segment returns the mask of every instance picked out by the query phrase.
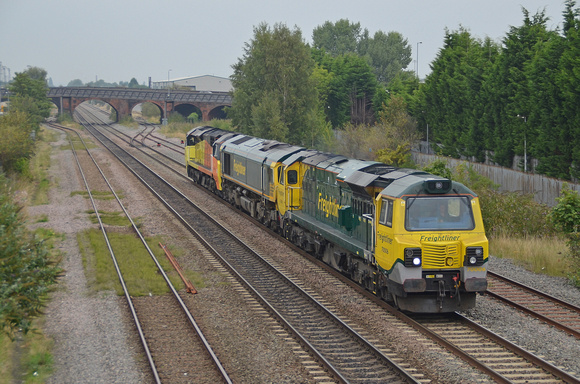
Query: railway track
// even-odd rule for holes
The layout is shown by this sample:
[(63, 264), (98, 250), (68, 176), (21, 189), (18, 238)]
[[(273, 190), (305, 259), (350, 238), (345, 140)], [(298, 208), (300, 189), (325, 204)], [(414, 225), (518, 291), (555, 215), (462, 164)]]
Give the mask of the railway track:
[[(458, 323), (457, 327), (463, 326), (463, 330), (452, 330), (444, 332), (441, 330), (455, 327), (448, 324), (442, 327), (438, 320), (424, 325), (411, 319), (403, 320), (409, 324), (417, 323), (413, 327), (467, 362), (490, 376), (497, 382), (523, 382), (538, 382), (539, 378), (546, 381), (540, 382), (567, 382), (574, 383), (579, 382), (577, 378), (530, 354), (507, 341), (501, 339), (484, 341), (484, 345), (495, 344), (500, 352), (494, 357), (487, 354), (475, 353), (473, 347), (469, 347), (469, 343), (463, 345), (460, 341), (462, 337), (457, 338), (453, 335), (464, 331), (465, 328), (479, 328), (475, 325), (466, 326), (470, 323), (465, 319), (454, 318), (453, 322)], [(480, 327), (480, 331), (472, 331), (472, 336), (464, 336), (467, 338), (472, 337), (478, 340), (487, 340), (486, 333), (492, 333)], [(394, 315), (404, 317), (400, 312)], [(384, 307), (385, 303), (378, 304)], [(348, 280), (342, 280), (348, 283)], [(328, 270), (333, 273), (332, 269)]]
[(580, 339), (580, 308), (564, 301), (539, 291), (535, 289), (495, 273), (488, 272), (488, 286), (487, 295), (518, 309), (555, 327), (579, 339)]
[(578, 379), (550, 363), (521, 348), (457, 313), (446, 316), (413, 316), (413, 319), (421, 325), (441, 338), (438, 342), (444, 341), (450, 343), (469, 359), (475, 358), (479, 369), (483, 370), (493, 378), (495, 382), (504, 383), (579, 383)]
[[(150, 368), (153, 379), (156, 383), (169, 382), (176, 375), (183, 375), (183, 372), (191, 372), (191, 378), (195, 381), (201, 382), (200, 378), (208, 382), (220, 382), (231, 383), (230, 378), (213, 352), (209, 344), (150, 248), (135, 222), (126, 210), (107, 177), (101, 169), (82, 138), (76, 131), (50, 123), (50, 127), (67, 133), (73, 154), (76, 161), (89, 198), (115, 268), (120, 283)], [(101, 193), (104, 189), (108, 189), (131, 224), (134, 232), (140, 239), (143, 245), (143, 254), (149, 254), (158, 272), (159, 279), (164, 279), (174, 300), (169, 300), (165, 297), (154, 298), (158, 303), (151, 306), (151, 299), (135, 298), (130, 295), (131, 283), (126, 283), (120, 261), (127, 255), (116, 253), (105, 224), (101, 219), (102, 208), (98, 200), (93, 197), (95, 189)], [(190, 361), (180, 364), (174, 360), (172, 348), (188, 351)], [(97, 180), (86, 176), (86, 168), (90, 166), (94, 167), (100, 176)], [(196, 379), (195, 370), (191, 370), (193, 360), (198, 368), (203, 367), (204, 373)], [(75, 149), (80, 146), (85, 149), (80, 155)], [(168, 330), (165, 324), (177, 324)], [(175, 344), (187, 344), (180, 348)], [(159, 306), (163, 306), (164, 310), (159, 312)], [(154, 308), (156, 313), (149, 313)], [(160, 321), (159, 315), (165, 317)]]
[(397, 320), (410, 327), (429, 340), (437, 344), (489, 377), (496, 383), (580, 383), (580, 379), (549, 362), (537, 356), (457, 313), (441, 315), (410, 315), (404, 314), (348, 279), (304, 252), (303, 255), (340, 280), (354, 289), (381, 308), (385, 309), (384, 321), (391, 323), (395, 326)]
[(159, 199), (203, 242), (222, 263), (263, 306), (298, 342), (324, 369), (333, 380), (346, 383), (368, 382), (377, 383), (418, 383), (417, 379), (341, 320), (272, 265), (249, 248), (235, 236), (209, 217), (196, 205), (96, 129), (87, 127), (88, 131), (92, 134), (156, 194)]

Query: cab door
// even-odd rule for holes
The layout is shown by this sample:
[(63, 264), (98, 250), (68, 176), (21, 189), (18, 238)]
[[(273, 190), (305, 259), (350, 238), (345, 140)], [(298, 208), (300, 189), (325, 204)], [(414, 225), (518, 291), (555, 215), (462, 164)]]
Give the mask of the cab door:
[(300, 162), (295, 162), (285, 168), (284, 172), (286, 185), (286, 200), (287, 209), (294, 210), (301, 209), (302, 191), (301, 184), (301, 175)]
[(274, 173), (275, 177), (276, 193), (276, 202), (277, 208), (280, 214), (284, 215), (287, 210), (286, 199), (285, 176), (284, 169), (284, 165), (280, 165), (276, 167)]
[(393, 219), (394, 200), (382, 197), (379, 195), (377, 198), (377, 208), (379, 213), (376, 228), (376, 237), (375, 258), (381, 267), (388, 270), (391, 269), (396, 258), (394, 250), (395, 246), (394, 242)]

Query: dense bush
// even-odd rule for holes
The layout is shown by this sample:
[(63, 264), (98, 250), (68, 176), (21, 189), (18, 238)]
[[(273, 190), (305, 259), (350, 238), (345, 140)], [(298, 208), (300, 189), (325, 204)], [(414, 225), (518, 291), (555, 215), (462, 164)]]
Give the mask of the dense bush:
[(50, 260), (48, 247), (43, 241), (35, 237), (26, 229), (20, 207), (14, 203), (8, 180), (0, 173), (0, 331), (10, 336), (20, 329), (25, 333), (30, 332), (32, 319), (40, 313), (45, 296), (49, 289), (56, 281), (60, 270), (56, 264)]
[(161, 115), (161, 111), (158, 106), (154, 104), (149, 102), (146, 102), (141, 104), (141, 112), (143, 116), (147, 119), (154, 118), (158, 120), (160, 119)]
[(186, 121), (186, 117), (177, 112), (173, 112), (168, 114), (168, 123), (185, 123)]
[(565, 185), (561, 193), (560, 197), (556, 199), (558, 204), (552, 210), (549, 217), (557, 228), (566, 234), (573, 270), (577, 271), (572, 278), (576, 285), (580, 287), (580, 195), (575, 191), (570, 189), (568, 185)]
[(534, 196), (530, 194), (523, 195), (516, 192), (499, 192), (492, 189), (486, 188), (475, 191), (479, 196), (482, 213), (487, 236), (491, 238), (500, 236), (527, 237), (537, 237), (552, 236), (556, 234), (555, 228), (552, 223), (548, 218), (550, 210), (546, 205), (538, 203), (534, 201)]
[(65, 112), (60, 114), (59, 114), (57, 118), (57, 122), (61, 124), (74, 123), (74, 120), (72, 116), (69, 112)]
[(3, 138), (0, 141), (0, 168), (7, 172), (17, 171), (21, 170), (22, 161), (27, 161), (33, 153), (34, 149), (33, 132), (35, 127), (31, 122), (31, 118), (27, 113), (19, 111), (13, 111), (6, 115), (0, 116), (0, 136)]

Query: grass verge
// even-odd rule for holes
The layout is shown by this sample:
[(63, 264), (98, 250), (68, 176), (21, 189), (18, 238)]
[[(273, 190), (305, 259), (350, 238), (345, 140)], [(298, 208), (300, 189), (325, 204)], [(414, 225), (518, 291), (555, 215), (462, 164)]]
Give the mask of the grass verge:
[(40, 140), (38, 140), (36, 145), (35, 156), (31, 158), (29, 168), (31, 184), (28, 189), (30, 205), (41, 205), (48, 204), (48, 191), (51, 186), (51, 184), (48, 178), (48, 170), (50, 166), (50, 157), (52, 149), (50, 142), (55, 141), (58, 133), (42, 128), (39, 133)]
[[(120, 212), (99, 211), (99, 215), (102, 222), (106, 225), (122, 227), (127, 227), (131, 226), (131, 223), (124, 213)], [(98, 220), (97, 216), (94, 210), (90, 210), (86, 212), (90, 215), (90, 219), (92, 223), (97, 224)], [(135, 222), (138, 228), (140, 227), (140, 222)]]
[[(52, 354), (53, 340), (45, 335), (42, 331), (44, 324), (44, 317), (41, 316), (32, 320), (32, 331), (26, 334), (18, 333), (13, 341), (6, 334), (0, 334), (0, 384), (17, 383), (45, 383), (53, 371), (53, 358)], [(55, 233), (52, 229), (43, 228), (39, 228), (34, 231), (36, 237), (43, 239), (43, 240), (50, 250), (51, 259), (57, 262), (61, 254), (55, 248), (55, 243), (64, 238), (64, 234)]]
[(567, 256), (568, 249), (565, 240), (557, 237), (550, 237), (542, 238), (532, 237), (524, 238), (501, 236), (490, 239), (490, 254), (502, 258), (507, 258), (512, 260), (517, 264), (533, 272), (559, 277), (568, 277), (572, 273), (570, 261)]
[(9, 384), (15, 382), (12, 378), (13, 364), (13, 356), (14, 352), (13, 348), (17, 345), (9, 339), (7, 335), (0, 333), (0, 384)]
[[(52, 373), (54, 368), (53, 355), (52, 357), (53, 340), (40, 332), (31, 332), (26, 335), (18, 335), (16, 340), (12, 341), (8, 336), (0, 333), (0, 384), (22, 383), (26, 384), (45, 383)], [(43, 326), (41, 318), (34, 320), (34, 328), (39, 329)]]
[[(101, 200), (110, 200), (115, 199), (115, 197), (113, 193), (109, 191), (91, 191), (91, 195), (92, 195), (94, 199)], [(71, 197), (76, 195), (80, 195), (84, 197), (85, 198), (89, 198), (89, 195), (87, 191), (75, 191), (70, 194)], [(123, 198), (124, 197), (123, 193), (119, 192), (115, 192), (119, 198)]]
[[(45, 383), (53, 371), (54, 365), (52, 352), (54, 341), (42, 333), (33, 332), (23, 337), (21, 347), (24, 351), (20, 363), (22, 368), (23, 380), (24, 383)], [(43, 318), (35, 320), (37, 323), (35, 327), (40, 330), (43, 326)]]
[[(165, 282), (160, 275), (155, 264), (148, 253), (143, 248), (141, 241), (132, 234), (109, 232), (110, 241), (131, 296), (160, 295), (169, 292)], [(119, 296), (123, 294), (121, 285), (119, 281), (109, 252), (102, 234), (100, 230), (91, 229), (78, 234), (77, 238), (79, 243), (89, 286), (96, 291), (115, 290)], [(182, 287), (182, 283), (178, 275), (173, 269), (158, 244), (162, 240), (158, 237), (146, 239), (147, 243), (170, 278), (175, 287)]]

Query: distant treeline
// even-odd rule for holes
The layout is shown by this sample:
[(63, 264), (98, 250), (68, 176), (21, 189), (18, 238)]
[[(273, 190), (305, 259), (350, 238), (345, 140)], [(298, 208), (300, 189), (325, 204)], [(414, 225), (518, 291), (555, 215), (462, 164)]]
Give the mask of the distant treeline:
[(80, 79), (76, 79), (71, 81), (67, 84), (67, 87), (115, 87), (138, 88), (148, 88), (148, 85), (139, 85), (138, 81), (134, 77), (128, 82), (122, 81), (118, 82), (110, 83), (103, 80), (98, 80), (91, 82), (83, 83)]

